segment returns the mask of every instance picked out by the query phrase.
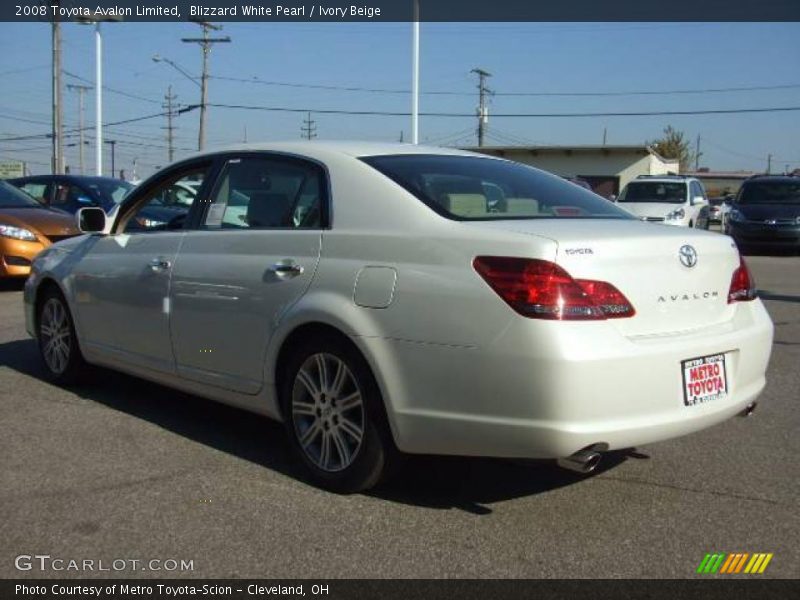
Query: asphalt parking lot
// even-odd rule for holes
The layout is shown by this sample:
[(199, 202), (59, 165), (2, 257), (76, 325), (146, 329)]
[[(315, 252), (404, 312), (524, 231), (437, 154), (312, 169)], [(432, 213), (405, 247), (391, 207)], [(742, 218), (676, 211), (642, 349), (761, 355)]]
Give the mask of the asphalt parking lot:
[[(20, 287), (5, 285), (0, 292), (0, 501), (0, 577), (84, 576), (299, 577), (691, 577), (706, 552), (770, 552), (775, 554), (763, 578), (800, 576), (800, 512), (799, 508), (800, 399), (800, 256), (753, 256), (748, 259), (777, 330), (766, 390), (753, 418), (736, 418), (702, 433), (609, 456), (598, 473), (585, 479), (545, 463), (517, 464), (508, 461), (419, 457), (410, 460), (397, 479), (367, 495), (335, 496), (308, 486), (293, 467), (281, 427), (265, 419), (109, 371), (98, 371), (95, 385), (69, 391), (45, 383), (34, 342), (25, 335)], [(101, 573), (16, 571), (14, 557), (23, 554), (45, 554), (65, 559), (193, 560), (192, 572), (132, 571)]]

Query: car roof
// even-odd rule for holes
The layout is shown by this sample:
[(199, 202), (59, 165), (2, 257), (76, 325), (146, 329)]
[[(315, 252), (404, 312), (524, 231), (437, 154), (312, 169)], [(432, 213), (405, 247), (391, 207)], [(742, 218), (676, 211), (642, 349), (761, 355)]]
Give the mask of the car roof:
[(637, 178), (632, 180), (628, 182), (628, 185), (636, 183), (646, 183), (650, 182), (661, 183), (686, 183), (690, 181), (694, 180), (694, 178), (679, 178), (666, 176), (664, 177), (655, 177)]
[(69, 174), (44, 174), (40, 175), (33, 175), (10, 179), (9, 181), (23, 182), (28, 181), (48, 181), (56, 178), (77, 183), (102, 183), (106, 182), (119, 183), (130, 183), (125, 181), (113, 178), (100, 176), (79, 175)]
[(743, 185), (765, 182), (797, 183), (800, 183), (800, 178), (794, 175), (773, 175), (761, 174), (759, 175), (755, 175), (750, 177), (743, 182)]
[(327, 141), (317, 140), (305, 141), (282, 141), (258, 143), (238, 144), (216, 148), (193, 155), (188, 159), (222, 153), (235, 152), (250, 152), (267, 151), (283, 153), (304, 155), (314, 158), (321, 158), (335, 154), (357, 158), (370, 156), (428, 154), (478, 157), (483, 158), (494, 158), (483, 155), (453, 148), (397, 143), (353, 141)]

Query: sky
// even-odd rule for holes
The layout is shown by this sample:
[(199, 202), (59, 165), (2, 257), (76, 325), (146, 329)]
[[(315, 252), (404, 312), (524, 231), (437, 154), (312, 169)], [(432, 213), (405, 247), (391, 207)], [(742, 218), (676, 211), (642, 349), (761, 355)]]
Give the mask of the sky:
[[(421, 111), (474, 115), (477, 104), (477, 80), (471, 69), (478, 67), (492, 73), (487, 145), (601, 145), (605, 131), (607, 144), (640, 144), (657, 138), (670, 124), (693, 141), (701, 136), (701, 166), (716, 170), (766, 170), (768, 154), (772, 154), (772, 172), (800, 168), (800, 111), (744, 114), (622, 117), (502, 118), (503, 113), (651, 112), (800, 106), (800, 23), (565, 23), (421, 23)], [(410, 112), (412, 30), (409, 23), (224, 23), (219, 35), (230, 35), (232, 43), (215, 45), (210, 58), (209, 103), (324, 110)], [(104, 123), (159, 114), (169, 85), (181, 105), (199, 104), (199, 85), (167, 63), (151, 60), (156, 54), (169, 59), (195, 78), (202, 71), (200, 46), (181, 42), (181, 37), (196, 37), (201, 29), (193, 23), (112, 23), (104, 25)], [(44, 23), (0, 23), (0, 160), (25, 159), (34, 173), (49, 172), (51, 95), (50, 26)], [(241, 142), (299, 139), (305, 114), (211, 107), (208, 118), (207, 148)], [(105, 139), (115, 139), (116, 167), (132, 175), (134, 158), (139, 178), (168, 163), (164, 116), (104, 128)], [(358, 139), (393, 141), (410, 139), (410, 117), (312, 114), (318, 139)], [(91, 85), (94, 79), (94, 29), (89, 26), (67, 23), (62, 26), (64, 83)], [(476, 145), (475, 116), (420, 117), (420, 141), (433, 144), (467, 146)], [(176, 117), (176, 160), (197, 150), (198, 109)], [(79, 117), (77, 92), (64, 89), (65, 128), (77, 128)], [(67, 139), (66, 160), (74, 173), (79, 171), (76, 135)], [(766, 87), (773, 89), (667, 94), (628, 94), (632, 92), (671, 92)], [(85, 123), (94, 123), (94, 92), (86, 96)], [(85, 149), (87, 170), (93, 172), (94, 146)], [(23, 140), (6, 140), (18, 136), (41, 136)], [(110, 145), (103, 160), (109, 169)]]

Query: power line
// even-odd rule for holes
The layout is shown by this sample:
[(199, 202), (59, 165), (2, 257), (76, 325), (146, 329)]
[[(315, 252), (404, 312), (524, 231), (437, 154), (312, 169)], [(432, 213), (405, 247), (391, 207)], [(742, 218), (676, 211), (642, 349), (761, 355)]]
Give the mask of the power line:
[[(684, 115), (735, 114), (782, 112), (800, 111), (800, 105), (791, 107), (775, 107), (757, 108), (682, 110), (617, 112), (556, 113), (494, 113), (494, 118), (576, 118), (599, 117), (677, 116)], [(380, 116), (407, 117), (411, 113), (403, 111), (389, 111), (359, 110), (277, 107), (212, 103), (207, 106), (221, 108), (278, 112), (303, 113), (311, 112), (323, 114), (335, 114), (361, 116)], [(474, 117), (474, 113), (440, 112), (421, 112), (421, 116), (433, 117), (456, 118)], [(185, 110), (190, 110), (198, 107), (198, 105), (188, 105)]]
[[(151, 119), (164, 116), (165, 112), (161, 112), (152, 114), (113, 122), (102, 123), (102, 127), (109, 127)], [(20, 140), (50, 138), (53, 134), (46, 133), (44, 134), (35, 134), (4, 138), (0, 138), (0, 142)], [(198, 108), (197, 104), (178, 109), (178, 115)], [(93, 125), (90, 125), (84, 128), (91, 131), (97, 127)], [(70, 133), (76, 133), (78, 128), (67, 130)]]
[[(800, 83), (785, 84), (764, 86), (736, 86), (717, 88), (683, 89), (665, 90), (645, 90), (600, 92), (590, 91), (577, 91), (533, 92), (529, 91), (507, 92), (496, 92), (495, 96), (522, 97), (605, 97), (655, 95), (676, 95), (741, 92), (769, 91), (800, 88)], [(411, 90), (396, 88), (382, 88), (301, 83), (280, 81), (262, 80), (257, 77), (245, 78), (226, 76), (208, 76), (213, 79), (236, 82), (270, 86), (334, 91), (391, 94), (410, 94)], [(447, 90), (429, 90), (419, 92), (425, 95), (458, 96), (473, 96), (473, 92), (463, 92)]]
[[(103, 85), (102, 89), (110, 93), (121, 95), (133, 99), (144, 101), (150, 103), (158, 104), (159, 101), (148, 98), (135, 94)], [(94, 83), (89, 80), (65, 70), (61, 71), (69, 77), (88, 83)]]

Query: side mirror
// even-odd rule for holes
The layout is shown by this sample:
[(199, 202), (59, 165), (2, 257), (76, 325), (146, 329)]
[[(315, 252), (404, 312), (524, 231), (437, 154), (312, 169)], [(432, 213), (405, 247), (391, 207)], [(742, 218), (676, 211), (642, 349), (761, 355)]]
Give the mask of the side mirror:
[(705, 203), (705, 199), (701, 196), (697, 196), (692, 199), (691, 204), (694, 205), (703, 204)]
[(76, 219), (79, 230), (83, 233), (100, 233), (104, 231), (106, 223), (106, 215), (102, 208), (96, 207), (83, 207), (77, 212)]

